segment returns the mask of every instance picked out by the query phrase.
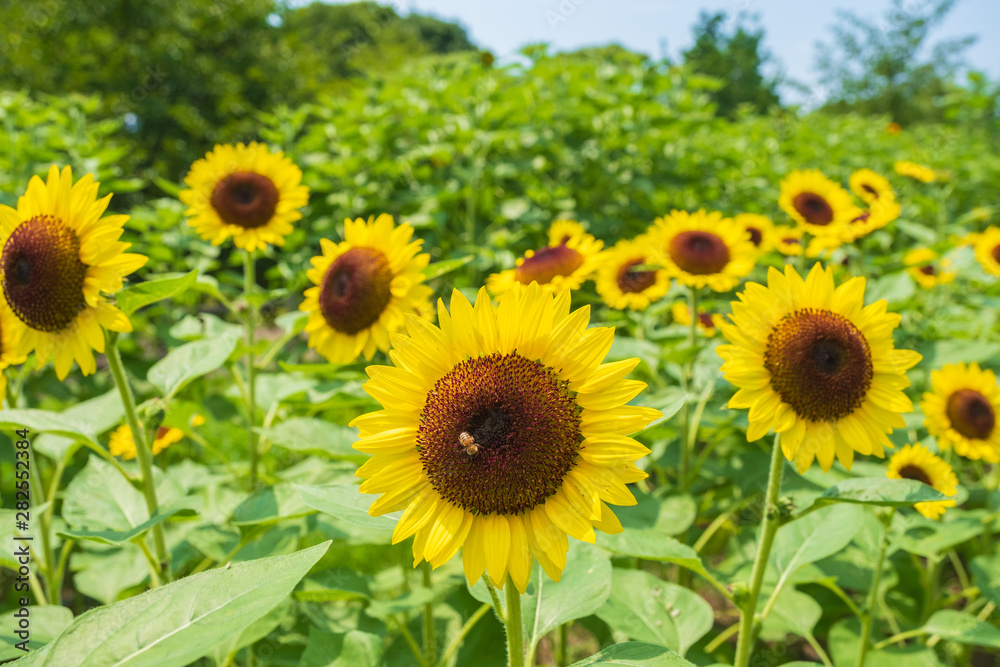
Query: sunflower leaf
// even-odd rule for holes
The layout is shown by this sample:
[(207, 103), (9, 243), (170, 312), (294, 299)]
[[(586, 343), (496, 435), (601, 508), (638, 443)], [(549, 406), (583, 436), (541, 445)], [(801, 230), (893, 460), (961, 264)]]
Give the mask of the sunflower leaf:
[(659, 645), (642, 642), (626, 642), (613, 645), (580, 662), (575, 663), (570, 667), (589, 667), (593, 665), (619, 665), (631, 667), (694, 667), (694, 665), (669, 649)]
[(905, 479), (891, 479), (887, 477), (871, 477), (844, 480), (830, 487), (815, 500), (814, 504), (843, 503), (850, 503), (896, 507), (908, 507), (919, 502), (925, 502), (947, 500), (946, 496), (932, 487), (917, 480)]
[(236, 348), (237, 339), (229, 334), (217, 338), (191, 342), (173, 349), (162, 359), (151, 367), (147, 374), (148, 381), (159, 389), (164, 399), (169, 399), (192, 380), (215, 370), (224, 364)]
[(161, 277), (130, 285), (119, 291), (116, 295), (117, 306), (126, 315), (130, 315), (141, 308), (161, 300), (167, 299), (185, 291), (196, 282), (199, 270), (195, 269), (188, 273), (178, 276)]
[(468, 255), (463, 257), (447, 260), (430, 264), (423, 269), (423, 273), (426, 280), (430, 280), (445, 275), (462, 267), (472, 261), (474, 255)]

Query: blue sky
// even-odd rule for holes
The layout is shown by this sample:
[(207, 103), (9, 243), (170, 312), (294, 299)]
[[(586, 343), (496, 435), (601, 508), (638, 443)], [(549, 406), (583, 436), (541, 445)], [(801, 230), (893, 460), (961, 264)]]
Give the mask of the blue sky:
[[(723, 11), (733, 15), (746, 11), (757, 14), (765, 31), (765, 44), (786, 76), (812, 86), (816, 84), (814, 65), (817, 41), (828, 40), (837, 9), (845, 9), (876, 22), (892, 4), (890, 0), (439, 0), (397, 0), (389, 3), (402, 12), (416, 11), (459, 22), (468, 30), (474, 42), (501, 56), (514, 53), (526, 43), (545, 41), (562, 50), (617, 42), (631, 49), (659, 57), (665, 53), (674, 58), (692, 42), (691, 29), (701, 10)], [(973, 68), (984, 70), (994, 79), (1000, 78), (1000, 0), (959, 0), (944, 22), (932, 36), (932, 40), (973, 34), (980, 38), (966, 54)], [(928, 7), (928, 0), (905, 0), (904, 7)], [(785, 92), (790, 100), (797, 96)]]

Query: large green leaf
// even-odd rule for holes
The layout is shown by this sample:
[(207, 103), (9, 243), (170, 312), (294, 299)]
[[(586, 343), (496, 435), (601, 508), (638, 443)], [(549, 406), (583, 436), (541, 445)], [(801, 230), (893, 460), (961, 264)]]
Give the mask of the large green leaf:
[(774, 541), (771, 560), (784, 580), (802, 566), (820, 560), (836, 553), (849, 544), (862, 525), (863, 508), (850, 504), (838, 504), (819, 510), (779, 528)]
[(115, 297), (118, 306), (127, 316), (145, 306), (161, 300), (169, 298), (186, 290), (197, 281), (198, 271), (193, 269), (191, 272), (178, 276), (170, 276), (154, 278), (141, 283), (130, 285), (116, 293)]
[(396, 522), (383, 516), (374, 517), (367, 512), (377, 496), (359, 493), (357, 485), (307, 486), (295, 485), (304, 503), (317, 510), (333, 517), (339, 522), (350, 524), (389, 537), (394, 529)]
[(974, 583), (979, 589), (981, 594), (996, 605), (1000, 606), (1000, 555), (995, 553), (988, 555), (981, 555), (972, 559), (969, 568)]
[[(70, 420), (80, 428), (88, 433), (99, 434), (122, 422), (124, 412), (120, 395), (116, 388), (103, 394), (71, 406), (59, 414), (65, 419)], [(33, 444), (34, 449), (56, 460), (63, 458), (76, 439), (47, 432), (36, 439)]]
[(689, 662), (666, 647), (643, 642), (627, 642), (613, 645), (580, 662), (575, 663), (570, 667), (589, 667), (595, 665), (619, 665), (627, 667), (696, 667), (693, 663)]
[(233, 520), (236, 525), (247, 525), (273, 523), (280, 520), (312, 514), (315, 509), (303, 502), (302, 498), (293, 484), (285, 482), (281, 482), (272, 486), (265, 487), (239, 504), (233, 512)]
[(981, 534), (984, 529), (982, 521), (973, 517), (957, 516), (951, 517), (946, 514), (942, 520), (929, 520), (917, 514), (907, 518), (905, 531), (897, 540), (895, 545), (908, 552), (925, 557), (934, 557)]
[(143, 534), (155, 525), (175, 515), (194, 515), (201, 502), (199, 498), (188, 498), (167, 506), (160, 506), (152, 517), (127, 530), (104, 530), (66, 529), (56, 532), (60, 536), (66, 538), (81, 539), (111, 545), (118, 545), (132, 540)]
[(946, 609), (935, 612), (921, 629), (928, 634), (940, 636), (944, 639), (960, 643), (989, 647), (995, 649), (1000, 649), (1000, 629), (979, 619), (970, 613)]
[(0, 410), (0, 429), (10, 432), (16, 429), (29, 429), (29, 440), (39, 433), (49, 433), (64, 436), (76, 441), (84, 441), (96, 444), (96, 435), (92, 430), (91, 425), (77, 416), (37, 409), (12, 409), (8, 410)]
[(786, 639), (786, 635), (805, 636), (811, 636), (814, 628), (822, 616), (822, 607), (814, 598), (792, 587), (785, 587), (779, 595), (774, 605), (762, 625), (761, 638), (767, 641), (782, 641)]
[(215, 370), (224, 364), (235, 349), (237, 340), (234, 336), (225, 335), (215, 338), (190, 342), (173, 349), (162, 359), (150, 368), (147, 375), (147, 380), (160, 391), (163, 397), (168, 399), (192, 380)]
[(44, 649), (18, 661), (17, 665), (47, 665), (53, 667), (71, 667), (87, 665), (114, 665), (122, 667), (181, 667), (197, 660), (226, 638), (237, 635), (280, 603), (327, 550), (330, 543), (326, 543), (292, 554), (242, 563), (198, 574), (119, 602), (95, 609), (80, 616), (54, 641)]
[(690, 547), (656, 530), (630, 529), (614, 535), (598, 533), (596, 544), (616, 554), (649, 560), (673, 563), (699, 573), (705, 573), (706, 571), (698, 554)]
[(382, 638), (377, 635), (356, 630), (341, 634), (336, 634), (324, 631), (312, 626), (309, 630), (308, 640), (298, 667), (378, 667), (382, 666), (383, 645)]
[(150, 518), (143, 494), (135, 488), (110, 464), (95, 456), (90, 456), (86, 465), (68, 484), (65, 491), (62, 515), (72, 530), (92, 532), (108, 531), (119, 533), (133, 530)]
[(358, 439), (357, 429), (338, 425), (317, 419), (301, 417), (290, 419), (262, 431), (263, 435), (273, 443), (295, 451), (315, 454), (329, 458), (362, 461), (369, 457), (351, 447)]
[(73, 613), (65, 607), (54, 605), (46, 606), (29, 606), (24, 608), (27, 616), (20, 615), (21, 609), (14, 609), (0, 615), (0, 661), (10, 660), (26, 655), (16, 644), (25, 641), (14, 633), (22, 630), (19, 625), (21, 620), (27, 620), (29, 637), (27, 646), (30, 651), (37, 651), (57, 637), (73, 620)]
[(635, 640), (648, 641), (666, 646), (683, 656), (692, 645), (712, 629), (713, 613), (711, 605), (695, 593), (683, 587), (663, 581), (644, 571), (614, 568), (612, 578), (612, 591), (607, 601), (597, 612), (597, 616), (612, 628)]
[(828, 488), (815, 502), (817, 504), (839, 502), (898, 507), (907, 507), (919, 502), (924, 502), (945, 500), (949, 498), (932, 487), (917, 480), (905, 479), (892, 479), (885, 477), (870, 477), (844, 480)]
[(474, 259), (474, 255), (468, 255), (463, 257), (447, 260), (430, 264), (423, 269), (423, 273), (426, 280), (430, 280), (441, 276), (456, 270), (464, 266)]

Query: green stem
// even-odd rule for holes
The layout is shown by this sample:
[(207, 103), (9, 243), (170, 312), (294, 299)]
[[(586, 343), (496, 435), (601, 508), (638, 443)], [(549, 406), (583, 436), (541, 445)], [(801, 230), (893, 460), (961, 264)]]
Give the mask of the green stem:
[(417, 664), (421, 667), (425, 667), (425, 663), (423, 661), (423, 657), (417, 644), (415, 639), (409, 630), (404, 615), (404, 621), (392, 616), (406, 642), (417, 661)]
[(439, 667), (445, 667), (453, 656), (461, 646), (465, 638), (475, 625), (484, 615), (490, 611), (492, 605), (484, 603), (466, 622), (462, 627), (457, 635), (449, 644), (438, 663)]
[[(433, 599), (424, 605), (423, 616), (423, 633), (424, 655), (425, 664), (430, 665), (434, 665), (437, 660), (437, 651), (433, 613), (434, 613)], [(423, 584), (426, 589), (433, 591), (431, 576), (431, 567), (429, 562), (423, 560), (422, 564)]]
[(146, 559), (149, 566), (151, 581), (151, 588), (159, 588), (162, 584), (160, 579), (156, 560), (146, 544), (144, 537), (135, 540), (135, 542), (139, 547)]
[(53, 587), (58, 593), (55, 604), (61, 604), (61, 591), (69, 556), (75, 542), (73, 539), (68, 538), (64, 540), (56, 570)]
[(856, 662), (857, 667), (863, 667), (866, 655), (869, 649), (871, 630), (874, 621), (879, 588), (881, 583), (882, 572), (889, 541), (889, 533), (896, 508), (892, 508), (885, 520), (878, 554), (873, 575), (873, 579), (862, 617), (862, 628), (857, 661)]
[(509, 667), (524, 667), (525, 663), (524, 656), (524, 645), (520, 594), (513, 582), (509, 577), (506, 586), (506, 605), (507, 611), (505, 625), (508, 649)]
[[(47, 518), (47, 512), (42, 512), (39, 520), (43, 555), (44, 559), (43, 576), (46, 583), (45, 592), (49, 602), (55, 605), (59, 605), (59, 591), (54, 582), (55, 565), (51, 537), (51, 525)], [(36, 463), (29, 466), (29, 475), (33, 498), (43, 498), (43, 483)]]
[[(684, 409), (683, 429), (680, 440), (681, 449), (680, 453), (679, 472), (680, 484), (682, 491), (686, 492), (690, 487), (689, 473), (693, 444), (697, 437), (698, 424), (694, 422), (691, 412), (690, 401), (685, 400)], [(685, 362), (683, 371), (684, 377), (684, 385), (690, 393), (693, 388), (693, 371), (697, 355), (695, 348), (697, 337), (699, 291), (697, 287), (692, 286), (689, 290), (689, 301), (688, 305), (690, 318), (688, 337), (688, 346), (692, 350), (690, 358)]]
[(772, 456), (764, 507), (761, 531), (761, 537), (753, 567), (748, 595), (742, 606), (736, 655), (734, 667), (748, 667), (755, 638), (755, 618), (757, 604), (773, 541), (780, 524), (777, 506), (783, 469), (783, 456), (780, 445), (780, 434), (775, 434), (773, 445)]
[(569, 622), (562, 624), (559, 629), (559, 654), (557, 663), (558, 667), (566, 667), (569, 663), (569, 657), (568, 634)]
[(256, 486), (259, 462), (257, 445), (254, 436), (255, 416), (256, 412), (255, 397), (255, 369), (253, 348), (255, 344), (255, 312), (250, 298), (255, 285), (255, 259), (252, 251), (246, 250), (244, 254), (244, 298), (246, 302), (246, 343), (247, 351), (245, 359), (246, 377), (246, 402), (248, 447), (250, 451), (250, 480), (251, 488)]
[(938, 596), (938, 588), (940, 576), (940, 572), (943, 564), (943, 557), (939, 556), (933, 559), (929, 558), (927, 560), (926, 575), (924, 581), (924, 596), (920, 620), (922, 624), (926, 622), (935, 609)]
[(877, 651), (890, 645), (907, 639), (920, 636), (926, 634), (926, 632), (922, 627), (907, 631), (898, 633), (882, 641), (877, 643), (873, 646), (873, 650)]
[[(152, 462), (152, 455), (144, 429), (139, 421), (134, 396), (126, 375), (117, 346), (117, 333), (107, 332), (106, 357), (116, 385), (121, 396), (127, 421), (133, 436), (142, 475), (143, 491), (149, 516), (154, 516), (158, 508)], [(166, 581), (170, 580), (170, 564), (164, 536), (163, 523), (156, 523), (152, 529), (155, 551), (161, 573)]]
[(493, 604), (493, 608), (498, 619), (501, 623), (506, 624), (506, 615), (504, 611), (503, 605), (496, 590), (491, 581), (488, 575), (484, 573), (483, 580), (491, 597)]
[[(989, 476), (989, 482), (986, 486), (987, 490), (987, 507), (991, 515), (996, 511), (995, 503), (995, 495), (1000, 485), (1000, 464), (994, 464)], [(983, 541), (987, 552), (992, 551), (992, 520), (985, 523), (984, 528)]]

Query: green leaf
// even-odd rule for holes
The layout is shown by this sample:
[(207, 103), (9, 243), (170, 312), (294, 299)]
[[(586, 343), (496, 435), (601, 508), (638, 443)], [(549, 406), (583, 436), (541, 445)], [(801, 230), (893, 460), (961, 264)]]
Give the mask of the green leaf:
[(24, 665), (42, 664), (63, 667), (89, 665), (116, 665), (124, 667), (179, 667), (187, 665), (205, 655), (222, 640), (240, 633), (279, 604), (329, 548), (330, 541), (289, 555), (236, 564), (194, 575), (128, 599), (90, 611), (77, 618), (61, 635), (43, 650), (29, 655), (17, 664)]
[(107, 532), (116, 534), (130, 532), (150, 519), (143, 495), (110, 464), (96, 456), (90, 456), (86, 465), (70, 482), (66, 487), (61, 515), (73, 530), (96, 534)]
[(185, 291), (196, 282), (198, 274), (197, 269), (183, 275), (154, 278), (141, 283), (130, 285), (116, 293), (115, 298), (119, 309), (127, 315), (131, 314), (141, 308), (161, 300), (167, 299)]
[(690, 547), (681, 543), (659, 531), (653, 530), (631, 529), (615, 535), (598, 533), (597, 545), (619, 555), (635, 557), (648, 560), (674, 563), (698, 573), (705, 573), (706, 571), (698, 554)]
[(266, 487), (257, 492), (239, 504), (233, 512), (233, 524), (238, 525), (248, 525), (272, 523), (285, 519), (303, 516), (311, 514), (315, 511), (312, 507), (304, 503), (294, 484), (281, 482), (272, 486)]
[(838, 552), (849, 544), (862, 525), (863, 508), (850, 504), (838, 504), (819, 510), (779, 528), (774, 542), (771, 559), (784, 580), (802, 566), (825, 558)]
[[(57, 637), (73, 620), (73, 614), (67, 607), (53, 605), (45, 606), (35, 606), (31, 605), (26, 607), (29, 638), (28, 647), (29, 651), (37, 651)], [(14, 633), (20, 631), (19, 622), (26, 617), (14, 615), (21, 609), (14, 609), (0, 615), (0, 661), (10, 660), (26, 654), (15, 645), (25, 640)]]
[(447, 260), (430, 264), (423, 269), (423, 273), (426, 280), (430, 280), (445, 275), (466, 265), (474, 259), (474, 255), (468, 255), (463, 257)]
[(382, 516), (372, 517), (367, 511), (377, 496), (359, 493), (357, 485), (311, 486), (294, 485), (305, 504), (342, 522), (390, 536), (395, 527), (396, 521)]
[(990, 555), (981, 555), (972, 559), (969, 567), (974, 583), (980, 590), (981, 594), (996, 605), (1000, 606), (1000, 555), (995, 553)]
[(337, 600), (370, 600), (371, 594), (367, 579), (350, 568), (341, 567), (328, 569), (309, 576), (304, 580), (301, 588), (295, 594), (295, 599), (308, 602), (327, 602)]
[(683, 587), (663, 581), (645, 571), (614, 568), (612, 578), (612, 590), (608, 601), (597, 611), (597, 615), (614, 630), (621, 632), (632, 639), (664, 645), (682, 655), (712, 628), (714, 618), (711, 605), (695, 593)]
[(230, 655), (242, 648), (251, 645), (267, 636), (278, 627), (293, 610), (293, 603), (291, 598), (285, 598), (266, 614), (255, 621), (244, 629), (241, 633), (231, 636), (213, 647), (210, 654), (217, 665), (224, 665)]
[(169, 399), (191, 380), (216, 370), (225, 363), (236, 347), (236, 338), (232, 336), (223, 336), (213, 339), (190, 342), (171, 350), (165, 357), (150, 368), (147, 375), (147, 380), (157, 388), (165, 399)]
[(333, 459), (343, 459), (361, 462), (369, 458), (366, 454), (354, 450), (352, 446), (358, 439), (357, 429), (311, 418), (301, 417), (290, 419), (267, 429), (262, 430), (262, 434), (273, 443), (294, 451), (314, 454)]
[(90, 425), (86, 423), (77, 416), (37, 409), (13, 409), (9, 410), (0, 410), (0, 430), (27, 429), (31, 432), (28, 436), (33, 438), (36, 433), (50, 433), (67, 437), (75, 441), (83, 441), (96, 444), (96, 434), (91, 430)]
[(178, 198), (182, 188), (178, 185), (161, 177), (157, 176), (152, 179), (157, 186), (167, 194), (174, 198)]
[(844, 480), (828, 488), (822, 495), (817, 498), (814, 504), (834, 503), (838, 502), (897, 507), (908, 507), (919, 502), (924, 502), (945, 500), (949, 498), (932, 487), (917, 480), (905, 479), (891, 479), (887, 477), (871, 477)]
[(398, 597), (386, 600), (373, 600), (365, 609), (366, 613), (374, 618), (387, 620), (394, 615), (422, 607), (434, 599), (435, 595), (434, 590), (421, 587)]
[(779, 642), (785, 640), (787, 635), (803, 636), (812, 636), (813, 630), (822, 616), (822, 607), (814, 598), (792, 587), (785, 587), (781, 592), (762, 625), (761, 638), (767, 641)]
[(946, 514), (942, 520), (935, 521), (916, 515), (906, 518), (906, 531), (898, 537), (895, 545), (907, 552), (926, 557), (933, 557), (982, 534), (984, 527), (980, 519), (971, 517), (950, 517)]
[(575, 663), (570, 667), (588, 667), (594, 665), (619, 665), (629, 667), (696, 667), (693, 663), (689, 662), (666, 647), (643, 642), (628, 642), (613, 645), (597, 653), (582, 661)]
[(980, 620), (970, 613), (946, 609), (935, 612), (921, 629), (928, 634), (937, 635), (949, 641), (986, 647), (1000, 649), (1000, 630), (990, 624)]
[[(87, 433), (98, 434), (105, 432), (122, 421), (124, 414), (120, 394), (115, 388), (107, 393), (71, 406), (59, 414), (65, 419), (69, 420)], [(57, 461), (62, 459), (73, 444), (80, 440), (51, 433), (45, 433), (32, 443), (34, 449)]]
[(193, 516), (200, 505), (200, 498), (187, 498), (168, 507), (160, 506), (152, 517), (130, 529), (125, 531), (107, 530), (80, 530), (66, 529), (57, 531), (58, 536), (86, 540), (111, 545), (118, 545), (131, 541), (143, 534), (155, 525), (163, 522), (172, 516), (177, 515)]
[(383, 642), (381, 637), (370, 633), (354, 630), (341, 634), (328, 633), (313, 626), (309, 629), (308, 640), (300, 661), (298, 667), (380, 667), (383, 663)]

